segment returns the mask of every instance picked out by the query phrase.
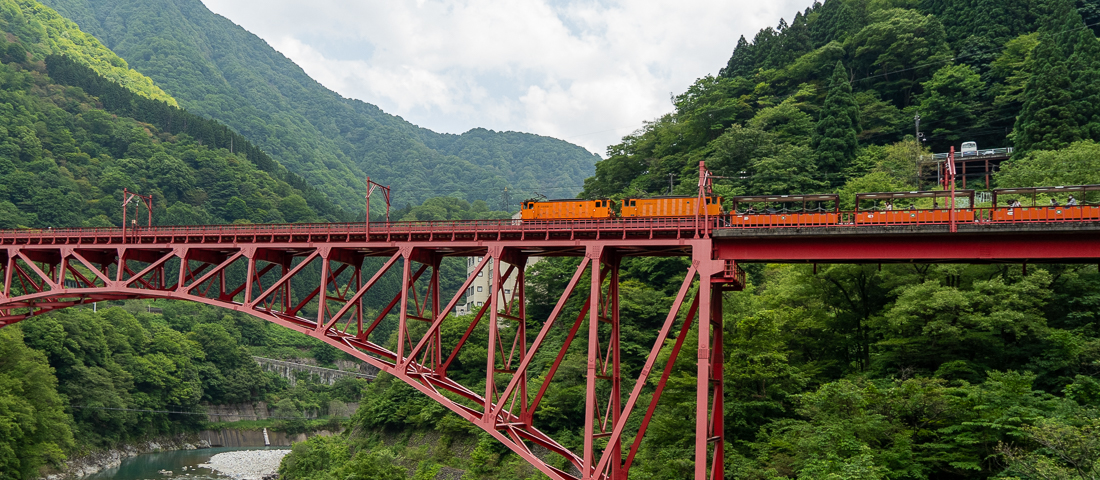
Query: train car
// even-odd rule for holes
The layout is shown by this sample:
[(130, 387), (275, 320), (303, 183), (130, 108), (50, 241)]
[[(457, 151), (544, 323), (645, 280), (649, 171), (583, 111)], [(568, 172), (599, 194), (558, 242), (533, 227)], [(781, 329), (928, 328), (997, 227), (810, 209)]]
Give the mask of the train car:
[(760, 227), (781, 226), (801, 226), (836, 225), (839, 221), (839, 196), (835, 194), (811, 194), (801, 195), (736, 196), (729, 199), (733, 204), (729, 221), (730, 226)]
[(558, 200), (535, 201), (529, 200), (521, 203), (521, 220), (569, 220), (592, 219), (612, 219), (614, 215), (609, 206), (609, 200), (605, 199), (592, 200), (574, 199), (562, 199)]
[[(1100, 220), (1100, 205), (1086, 203), (1087, 192), (1100, 191), (1100, 185), (1075, 185), (1069, 186), (1006, 188), (992, 190), (992, 206), (990, 219), (995, 222), (1037, 222), (1077, 220), (1090, 221)], [(1057, 204), (1037, 205), (1037, 197), (1041, 194), (1057, 202)], [(1071, 196), (1075, 205), (1069, 205)]]
[[(927, 224), (946, 223), (951, 222), (950, 191), (911, 191), (909, 192), (894, 192), (860, 193), (855, 196), (856, 207), (853, 223), (860, 224), (882, 225), (907, 224)], [(975, 220), (974, 200), (975, 190), (956, 190), (955, 222), (971, 222)], [(931, 209), (925, 206), (919, 207), (914, 203), (916, 199), (932, 198)]]
[(697, 211), (699, 197), (679, 196), (667, 196), (663, 197), (643, 198), (631, 198), (622, 200), (620, 214), (622, 218), (632, 218), (641, 217), (645, 218), (660, 217), (693, 217), (698, 213), (699, 215), (718, 216), (723, 214), (721, 202), (721, 197), (704, 197), (705, 209)]

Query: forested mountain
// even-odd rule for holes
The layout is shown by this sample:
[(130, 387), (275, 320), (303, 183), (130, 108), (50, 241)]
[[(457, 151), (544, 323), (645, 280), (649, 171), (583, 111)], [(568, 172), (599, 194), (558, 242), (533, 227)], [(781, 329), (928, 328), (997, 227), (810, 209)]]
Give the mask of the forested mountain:
[[(1100, 473), (1100, 279), (1095, 265), (745, 265), (751, 283), (745, 291), (724, 293), (726, 479), (1093, 479)], [(1100, 102), (1095, 98), (1100, 44), (1095, 34), (1097, 2), (1060, 0), (827, 0), (738, 43), (728, 63), (675, 97), (675, 110), (615, 144), (585, 184), (583, 195), (599, 198), (663, 194), (671, 172), (678, 177), (677, 193), (694, 194), (699, 160), (721, 178), (715, 187), (719, 192), (753, 194), (839, 192), (849, 208), (855, 192), (915, 190), (918, 155), (974, 139), (981, 149), (1014, 145), (1017, 154), (994, 177), (999, 186), (1100, 184)], [(384, 378), (370, 386), (349, 435), (299, 443), (281, 465), (282, 478), (318, 480), (358, 475), (401, 478), (401, 469), (389, 467), (395, 459), (427, 478), (442, 465), (466, 470), (463, 478), (522, 479), (535, 475), (523, 462), (483, 434), (468, 457), (383, 441), (378, 432), (434, 431), (448, 439), (470, 435), (470, 428), (399, 381)], [(680, 355), (634, 463), (631, 478), (680, 480), (693, 476), (695, 358)], [(636, 375), (642, 364), (639, 352), (648, 351), (687, 264), (683, 259), (623, 259), (620, 287), (624, 376)], [(585, 348), (574, 345), (561, 360), (562, 370), (534, 413), (539, 426), (576, 452), (582, 448)], [(578, 262), (574, 259), (547, 259), (528, 271), (529, 292), (559, 291)], [(532, 365), (549, 365), (568, 334), (568, 325), (551, 329)], [(447, 373), (475, 390), (485, 388), (484, 375), (456, 360)], [(554, 300), (529, 295), (528, 319), (546, 319)], [(444, 345), (466, 334), (468, 317), (443, 323)], [(927, 142), (919, 147), (913, 135), (913, 116), (919, 114)], [(488, 329), (479, 324), (467, 345), (487, 345)], [(583, 299), (574, 299), (559, 314), (579, 315)], [(693, 352), (696, 335), (690, 332), (683, 347)], [(485, 360), (471, 354), (471, 366)]]
[(416, 204), (435, 196), (454, 195), (469, 201), (485, 200), (497, 206), (505, 187), (515, 191), (514, 202), (537, 190), (554, 196), (573, 196), (599, 158), (567, 142), (529, 134), (475, 130), (462, 135), (445, 135), (423, 129), (361, 101), (343, 98), (308, 77), (302, 69), (260, 39), (230, 21), (209, 11), (199, 0), (52, 0), (44, 2), (81, 26), (177, 98), (188, 110), (222, 121), (270, 153), (279, 162), (308, 180), (344, 209), (361, 208), (366, 176), (394, 187), (395, 202)]
[[(0, 49), (0, 229), (26, 227), (120, 226), (122, 189), (153, 195), (155, 224), (341, 220), (345, 213), (227, 126), (177, 108), (173, 100), (91, 38), (43, 6), (29, 2), (0, 2)], [(284, 415), (297, 416), (304, 409), (323, 413), (341, 402), (358, 400), (358, 381), (332, 387), (306, 382), (292, 388), (276, 377), (262, 373), (250, 355), (312, 352), (330, 363), (336, 352), (314, 340), (237, 313), (196, 305), (165, 303), (162, 314), (150, 314), (140, 302), (117, 308), (102, 304), (43, 316), (0, 329), (0, 480), (37, 478), (47, 466), (60, 467), (66, 457), (152, 436), (196, 430), (202, 423), (202, 404), (268, 400)]]
[(901, 153), (913, 147), (914, 117), (919, 115), (924, 147), (942, 153), (964, 141), (977, 141), (979, 148), (1015, 146), (1019, 155), (1035, 149), (1059, 149), (1079, 140), (1100, 140), (1100, 46), (1093, 32), (1100, 30), (1097, 0), (1031, 0), (1008, 2), (993, 0), (832, 0), (815, 5), (757, 33), (751, 42), (742, 36), (719, 75), (704, 77), (675, 98), (675, 110), (608, 149), (609, 158), (598, 165), (597, 174), (586, 182), (586, 196), (659, 193), (671, 173), (680, 175), (682, 192), (693, 191), (695, 164), (704, 159), (715, 174), (740, 178), (724, 184), (727, 192), (804, 193), (833, 189), (872, 170), (891, 170), (899, 183), (914, 183), (916, 152)]

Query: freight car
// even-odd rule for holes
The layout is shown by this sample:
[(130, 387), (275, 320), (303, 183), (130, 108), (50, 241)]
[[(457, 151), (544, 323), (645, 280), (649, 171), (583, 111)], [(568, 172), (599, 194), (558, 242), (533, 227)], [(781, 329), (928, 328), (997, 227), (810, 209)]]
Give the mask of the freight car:
[(700, 197), (676, 196), (667, 196), (663, 197), (643, 198), (631, 198), (622, 200), (620, 214), (621, 218), (643, 217), (647, 218), (660, 217), (693, 217), (697, 214), (716, 217), (724, 214), (721, 203), (722, 197), (704, 197), (705, 210), (697, 210)]

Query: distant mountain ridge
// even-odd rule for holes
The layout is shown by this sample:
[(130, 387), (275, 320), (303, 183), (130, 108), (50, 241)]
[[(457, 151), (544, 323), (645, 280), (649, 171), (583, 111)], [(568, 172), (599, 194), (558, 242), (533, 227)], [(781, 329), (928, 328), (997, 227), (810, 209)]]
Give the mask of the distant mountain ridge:
[(395, 201), (401, 204), (447, 194), (497, 204), (505, 187), (516, 193), (513, 199), (538, 191), (552, 191), (554, 196), (573, 196), (600, 158), (568, 142), (530, 134), (476, 129), (461, 135), (440, 134), (417, 126), (365, 102), (344, 98), (310, 78), (302, 69), (259, 38), (206, 8), (199, 0), (49, 0), (44, 2), (97, 38), (171, 94), (188, 110), (226, 123), (270, 153), (277, 160), (318, 187), (344, 208), (361, 210), (366, 176), (394, 187)]

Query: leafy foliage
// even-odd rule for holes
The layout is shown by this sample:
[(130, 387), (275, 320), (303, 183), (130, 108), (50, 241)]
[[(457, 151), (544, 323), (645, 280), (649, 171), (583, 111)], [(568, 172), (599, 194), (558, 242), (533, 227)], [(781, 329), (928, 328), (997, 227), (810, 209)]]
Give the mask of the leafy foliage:
[(848, 79), (848, 72), (839, 60), (833, 73), (812, 141), (812, 146), (817, 154), (819, 167), (829, 173), (842, 171), (855, 156), (858, 145), (857, 135), (860, 130), (859, 106), (855, 102)]
[(0, 29), (16, 40), (5, 48), (5, 62), (25, 62), (27, 54), (38, 60), (52, 54), (64, 54), (93, 70), (99, 75), (145, 98), (176, 106), (176, 100), (163, 91), (149, 78), (129, 68), (126, 62), (92, 36), (79, 29), (72, 21), (34, 0), (4, 0), (0, 5)]
[(39, 467), (46, 465), (58, 466), (65, 458), (65, 452), (73, 447), (73, 438), (64, 409), (63, 398), (56, 392), (57, 380), (43, 353), (27, 347), (21, 330), (16, 327), (0, 329), (0, 477), (6, 480), (30, 478), (37, 474)]

